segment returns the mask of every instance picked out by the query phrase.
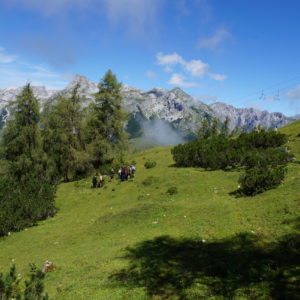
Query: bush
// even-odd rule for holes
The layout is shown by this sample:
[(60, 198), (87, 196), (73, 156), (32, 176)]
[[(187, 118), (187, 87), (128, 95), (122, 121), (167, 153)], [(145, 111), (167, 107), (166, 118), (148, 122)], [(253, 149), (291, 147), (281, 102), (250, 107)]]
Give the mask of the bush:
[(284, 166), (279, 166), (273, 167), (269, 166), (264, 168), (252, 168), (246, 169), (245, 174), (240, 177), (239, 182), (241, 186), (241, 191), (243, 195), (249, 196), (253, 196), (255, 195), (276, 187), (284, 180), (286, 169)]
[(23, 291), (20, 286), (20, 277), (16, 273), (16, 269), (14, 265), (10, 268), (9, 273), (5, 276), (0, 272), (0, 299), (7, 299), (30, 300), (47, 300), (49, 295), (43, 295), (44, 287), (43, 282), (45, 275), (42, 271), (37, 269), (37, 268), (34, 264), (30, 264), (30, 273), (28, 274), (29, 280), (25, 280), (25, 287)]
[(21, 182), (16, 182), (11, 178), (7, 176), (0, 178), (0, 236), (4, 236), (11, 231), (19, 231), (24, 228), (35, 225), (37, 221), (41, 220), (54, 215), (56, 211), (54, 204), (54, 198), (56, 190), (56, 186), (50, 184), (50, 183), (39, 178), (34, 178), (29, 175), (22, 178)]
[(154, 161), (147, 161), (144, 165), (145, 168), (147, 169), (154, 168), (156, 166), (156, 162)]
[(177, 187), (172, 187), (168, 188), (168, 189), (166, 193), (170, 195), (173, 195), (178, 193), (178, 191)]

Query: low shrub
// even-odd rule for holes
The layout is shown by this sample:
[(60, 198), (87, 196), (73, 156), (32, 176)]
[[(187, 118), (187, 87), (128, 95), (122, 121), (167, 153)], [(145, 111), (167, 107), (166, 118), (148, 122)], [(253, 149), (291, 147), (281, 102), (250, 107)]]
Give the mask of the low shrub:
[(6, 275), (0, 273), (0, 299), (7, 299), (30, 300), (47, 300), (49, 299), (47, 294), (43, 294), (44, 288), (43, 281), (46, 275), (33, 264), (30, 264), (30, 271), (28, 275), (29, 279), (25, 281), (25, 286), (23, 289), (20, 284), (21, 278), (17, 274), (14, 264), (10, 269), (9, 273)]
[(166, 193), (170, 195), (173, 195), (178, 193), (178, 191), (177, 187), (172, 187), (168, 188), (168, 189)]
[(145, 161), (144, 167), (147, 169), (154, 168), (156, 166), (156, 162), (154, 161), (147, 161), (146, 163)]
[(276, 187), (280, 185), (280, 183), (284, 180), (286, 169), (284, 166), (277, 166), (275, 167), (270, 166), (263, 168), (255, 168), (257, 167), (246, 169), (245, 173), (240, 177), (239, 182), (241, 186), (240, 192), (244, 195), (249, 196), (253, 196), (255, 195)]

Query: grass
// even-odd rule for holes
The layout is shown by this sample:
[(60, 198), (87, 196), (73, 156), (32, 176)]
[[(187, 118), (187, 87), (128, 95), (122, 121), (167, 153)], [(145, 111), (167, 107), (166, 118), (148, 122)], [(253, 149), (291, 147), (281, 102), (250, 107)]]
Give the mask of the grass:
[[(55, 217), (41, 222), (36, 226), (0, 239), (0, 270), (6, 272), (14, 261), (21, 275), (27, 272), (29, 262), (40, 266), (47, 260), (54, 262), (57, 268), (46, 276), (46, 290), (52, 299), (150, 299), (234, 299), (297, 299), (299, 270), (294, 264), (296, 255), (288, 245), (299, 245), (300, 240), (297, 231), (299, 227), (300, 187), (300, 163), (289, 164), (287, 179), (277, 188), (251, 198), (236, 198), (230, 195), (237, 187), (240, 172), (207, 171), (195, 168), (174, 168), (170, 151), (171, 147), (150, 149), (135, 154), (129, 159), (137, 161), (136, 180), (119, 183), (117, 179), (111, 183), (107, 182), (104, 189), (91, 189), (91, 178), (59, 185), (56, 202), (59, 211)], [(291, 135), (289, 145), (300, 161), (300, 120), (285, 127), (281, 131)], [(156, 161), (156, 168), (144, 169), (145, 161)], [(179, 193), (171, 195), (165, 192), (176, 186)], [(282, 267), (286, 269), (282, 276), (274, 271)], [(142, 183), (148, 178), (152, 178), (149, 186)], [(274, 286), (270, 285), (275, 279), (278, 284)], [(288, 290), (283, 297), (284, 287)]]

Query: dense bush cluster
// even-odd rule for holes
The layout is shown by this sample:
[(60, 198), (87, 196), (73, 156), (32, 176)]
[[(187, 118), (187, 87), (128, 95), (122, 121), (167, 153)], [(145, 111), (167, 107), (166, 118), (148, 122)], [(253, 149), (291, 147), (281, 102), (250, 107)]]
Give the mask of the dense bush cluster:
[(241, 187), (240, 191), (246, 195), (254, 195), (270, 188), (278, 186), (284, 178), (285, 170), (285, 165), (292, 159), (292, 155), (282, 147), (287, 141), (287, 136), (279, 132), (261, 130), (256, 132), (255, 130), (250, 133), (241, 133), (238, 138), (234, 139), (222, 136), (223, 135), (214, 136), (209, 139), (200, 139), (184, 144), (176, 146), (172, 149), (172, 153), (176, 166), (189, 167), (202, 167), (206, 169), (212, 170), (242, 167), (246, 167), (246, 173), (240, 178)]

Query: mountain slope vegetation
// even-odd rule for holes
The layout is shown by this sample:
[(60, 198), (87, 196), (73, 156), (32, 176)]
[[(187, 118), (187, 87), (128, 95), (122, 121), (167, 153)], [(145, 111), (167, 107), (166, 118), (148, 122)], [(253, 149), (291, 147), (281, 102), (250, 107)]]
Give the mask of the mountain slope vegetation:
[[(240, 171), (206, 171), (200, 168), (175, 168), (171, 153), (171, 147), (157, 148), (133, 154), (128, 158), (129, 162), (135, 160), (137, 168), (136, 179), (121, 183), (115, 178), (112, 183), (107, 180), (104, 188), (91, 189), (91, 178), (60, 184), (55, 202), (59, 211), (53, 218), (42, 221), (36, 226), (0, 239), (0, 271), (7, 272), (14, 262), (21, 276), (27, 271), (29, 262), (40, 266), (48, 259), (57, 267), (46, 275), (45, 289), (52, 299), (166, 299), (299, 299), (299, 280), (300, 178), (300, 120), (280, 129), (290, 137), (288, 145), (296, 156), (296, 160), (289, 164), (287, 177), (279, 187), (251, 197), (236, 197), (230, 193), (236, 190)], [(148, 161), (156, 161), (156, 167), (147, 169), (143, 165)], [(175, 186), (178, 193), (168, 193)]]

